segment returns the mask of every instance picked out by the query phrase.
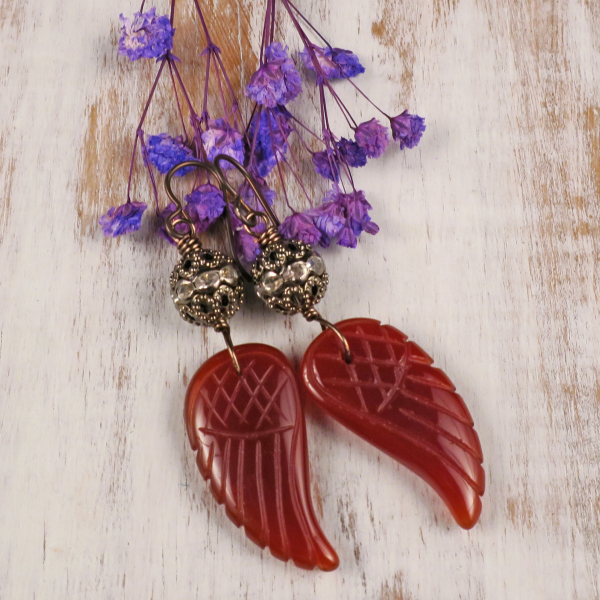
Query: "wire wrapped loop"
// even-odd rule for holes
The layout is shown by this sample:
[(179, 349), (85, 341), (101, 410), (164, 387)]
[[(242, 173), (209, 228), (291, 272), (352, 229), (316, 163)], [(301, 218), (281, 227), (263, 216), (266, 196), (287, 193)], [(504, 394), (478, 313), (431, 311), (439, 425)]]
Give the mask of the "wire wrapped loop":
[(199, 240), (195, 237), (186, 237), (181, 239), (177, 242), (177, 246), (178, 250), (182, 256), (186, 256), (196, 252), (200, 252), (202, 249), (202, 245)]
[(277, 242), (283, 239), (276, 227), (269, 227), (265, 232), (261, 234), (257, 241), (259, 245), (263, 250), (272, 243)]

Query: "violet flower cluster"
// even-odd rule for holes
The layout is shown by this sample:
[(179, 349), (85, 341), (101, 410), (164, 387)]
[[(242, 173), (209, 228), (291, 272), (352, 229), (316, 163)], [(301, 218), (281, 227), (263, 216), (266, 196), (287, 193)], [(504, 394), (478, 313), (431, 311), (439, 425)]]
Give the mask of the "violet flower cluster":
[[(115, 237), (141, 228), (141, 217), (148, 204), (131, 201), (132, 176), (138, 149), (149, 176), (154, 196), (155, 211), (159, 221), (159, 235), (174, 244), (165, 227), (166, 219), (176, 210), (173, 202), (161, 208), (156, 176), (166, 174), (175, 166), (189, 159), (211, 161), (219, 154), (226, 154), (243, 163), (246, 155), (245, 132), (243, 122), (236, 97), (222, 61), (219, 48), (213, 42), (199, 4), (194, 2), (197, 17), (205, 39), (205, 46), (201, 53), (206, 65), (202, 109), (197, 110), (184, 83), (178, 66), (179, 60), (173, 53), (175, 0), (171, 0), (170, 15), (157, 16), (154, 7), (147, 12), (136, 13), (132, 20), (121, 16), (121, 37), (119, 43), (119, 53), (133, 61), (145, 58), (155, 58), (159, 64), (156, 76), (143, 110), (134, 141), (130, 168), (126, 203), (118, 207), (112, 207), (99, 221), (105, 235)], [(221, 190), (210, 182), (208, 174), (186, 166), (175, 173), (180, 177), (195, 172), (193, 189), (185, 198), (184, 208), (199, 232), (205, 231), (224, 214), (225, 202)], [(143, 127), (159, 81), (167, 72), (173, 93), (173, 106), (180, 124), (180, 131), (147, 134)], [(218, 89), (220, 100), (218, 114), (211, 115), (208, 109), (210, 84)]]
[[(249, 118), (244, 120), (217, 47), (212, 40), (198, 2), (193, 2), (206, 42), (202, 55), (206, 63), (203, 101), (200, 112), (196, 110), (184, 85), (173, 50), (175, 0), (171, 0), (170, 16), (157, 16), (155, 9), (135, 14), (133, 20), (122, 17), (119, 53), (131, 59), (156, 58), (158, 71), (140, 120), (134, 141), (126, 204), (111, 208), (100, 220), (105, 235), (115, 236), (139, 229), (146, 204), (130, 201), (131, 181), (135, 155), (138, 147), (152, 184), (160, 235), (172, 242), (163, 223), (176, 207), (172, 203), (160, 209), (156, 178), (189, 158), (211, 161), (219, 154), (226, 154), (244, 165), (256, 180), (264, 196), (271, 205), (276, 200), (275, 188), (292, 213), (281, 224), (281, 235), (324, 247), (334, 242), (353, 249), (363, 231), (374, 235), (379, 229), (368, 214), (372, 209), (363, 191), (355, 188), (352, 171), (383, 155), (392, 141), (399, 142), (400, 149), (416, 147), (425, 129), (424, 118), (405, 112), (392, 117), (374, 104), (352, 80), (366, 71), (353, 51), (331, 46), (289, 0), (267, 0), (259, 63), (244, 91), (252, 105)], [(199, 231), (205, 231), (225, 213), (226, 205), (222, 193), (206, 175), (189, 166), (176, 172), (180, 177), (194, 171), (193, 189), (185, 198), (185, 209)], [(177, 132), (145, 134), (143, 126), (159, 80), (167, 71), (173, 88), (174, 104), (182, 130)], [(334, 80), (346, 81), (359, 92), (382, 117), (357, 122), (332, 85)], [(290, 105), (298, 101), (307, 82), (317, 87), (321, 130), (314, 131), (293, 114)], [(274, 38), (275, 20), (278, 10), (290, 19), (303, 46), (295, 63), (287, 45)], [(230, 211), (237, 252), (246, 262), (251, 262), (259, 253), (254, 236), (247, 232), (234, 212)], [(318, 202), (309, 191), (302, 176), (307, 162), (328, 188)], [(287, 196), (292, 184), (304, 195), (309, 207), (302, 212), (293, 209)], [(242, 182), (237, 191), (250, 207), (261, 209), (249, 185)], [(220, 102), (219, 114), (209, 114), (208, 99), (210, 82), (218, 91)], [(330, 125), (331, 106), (341, 113), (346, 124), (344, 132), (334, 132)], [(252, 233), (259, 233), (265, 229), (262, 223)], [(221, 168), (232, 168), (228, 163), (222, 162)], [(309, 38), (309, 34), (319, 40), (318, 44)]]
[(120, 14), (121, 30), (121, 36), (119, 42), (119, 54), (126, 56), (132, 61), (142, 58), (154, 58), (159, 59), (165, 56), (173, 47), (174, 30), (168, 16), (156, 16), (155, 8), (151, 8), (147, 13), (135, 13), (134, 18), (129, 19)]
[[(255, 102), (248, 130), (250, 150), (246, 165), (252, 175), (272, 178), (292, 212), (281, 225), (281, 234), (315, 245), (328, 247), (334, 239), (338, 245), (355, 248), (362, 231), (375, 235), (379, 229), (368, 214), (372, 208), (362, 191), (355, 188), (351, 169), (364, 167), (370, 159), (376, 159), (384, 154), (392, 140), (399, 142), (401, 149), (416, 147), (425, 129), (424, 119), (406, 111), (396, 116), (391, 116), (379, 109), (352, 80), (365, 71), (358, 56), (352, 51), (331, 46), (290, 0), (267, 0), (259, 67), (248, 83), (244, 94)], [(301, 96), (303, 79), (288, 54), (287, 47), (274, 38), (276, 14), (283, 11), (291, 21), (304, 47), (299, 53), (299, 63), (318, 90), (321, 131), (314, 131), (293, 114), (290, 104)], [(388, 122), (388, 127), (375, 118), (359, 123), (355, 119), (330, 82), (335, 79), (348, 81)], [(304, 160), (310, 160), (315, 172), (329, 184), (330, 188), (323, 196), (322, 202), (315, 202), (300, 174)], [(290, 206), (286, 192), (291, 181), (302, 190), (309, 207), (300, 213)], [(330, 126), (330, 102), (341, 112), (348, 127), (339, 135)], [(320, 40), (318, 45), (310, 39), (307, 31)], [(292, 151), (291, 139), (297, 140)]]

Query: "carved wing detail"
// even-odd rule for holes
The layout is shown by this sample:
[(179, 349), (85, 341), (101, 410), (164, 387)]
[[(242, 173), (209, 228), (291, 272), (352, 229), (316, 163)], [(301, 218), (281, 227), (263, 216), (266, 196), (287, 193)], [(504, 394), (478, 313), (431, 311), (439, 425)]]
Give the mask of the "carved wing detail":
[(444, 500), (460, 526), (467, 529), (474, 526), (480, 515), (485, 484), (482, 449), (471, 416), (462, 398), (455, 391), (455, 387), (443, 371), (432, 366), (433, 360), (418, 346), (399, 330), (371, 319), (349, 319), (336, 325), (349, 341), (353, 361), (348, 365), (343, 359), (339, 342), (332, 331), (324, 331), (312, 343), (304, 355), (301, 370), (308, 398), (345, 426), (406, 466), (430, 484)]
[(202, 476), (210, 482), (211, 492), (220, 504), (224, 504), (228, 516), (238, 526), (243, 526), (248, 537), (262, 548), (268, 546), (274, 556), (285, 561), (292, 559), (297, 566), (310, 569), (316, 567), (326, 571), (335, 569), (340, 561), (321, 530), (315, 516), (310, 495), (305, 422), (295, 374), (287, 358), (275, 348), (261, 344), (246, 344), (235, 348), (242, 371), (241, 377), (236, 373), (227, 351), (220, 352), (203, 364), (191, 381), (186, 394), (185, 420), (192, 448), (197, 452), (197, 463)]

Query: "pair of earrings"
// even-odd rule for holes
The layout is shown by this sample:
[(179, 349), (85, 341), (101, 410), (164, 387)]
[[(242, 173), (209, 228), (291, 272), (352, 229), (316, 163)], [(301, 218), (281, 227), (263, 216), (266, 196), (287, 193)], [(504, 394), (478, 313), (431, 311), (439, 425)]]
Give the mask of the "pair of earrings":
[[(185, 406), (186, 427), (201, 475), (210, 482), (211, 492), (237, 526), (243, 526), (247, 537), (282, 560), (293, 560), (298, 567), (334, 570), (339, 564), (338, 556), (324, 535), (314, 513), (310, 492), (305, 422), (301, 394), (339, 422), (419, 475), (440, 494), (460, 527), (471, 528), (479, 518), (485, 478), (482, 452), (470, 413), (451, 381), (422, 349), (395, 328), (367, 318), (348, 319), (334, 325), (323, 318), (314, 307), (323, 297), (329, 283), (324, 261), (309, 245), (297, 240), (284, 239), (278, 231), (279, 222), (253, 178), (231, 157), (219, 154), (212, 163), (189, 160), (174, 167), (166, 176), (165, 187), (176, 208), (165, 223), (182, 256), (170, 276), (170, 290), (179, 314), (190, 323), (211, 327), (223, 334), (228, 349), (209, 358), (194, 375), (187, 390)], [(174, 173), (188, 166), (204, 170), (214, 177), (246, 231), (254, 236), (261, 250), (248, 275), (239, 261), (220, 252), (202, 249), (193, 224), (169, 184)], [(317, 321), (323, 329), (304, 354), (299, 379), (287, 358), (277, 349), (265, 344), (233, 345), (228, 322), (243, 302), (243, 278), (250, 279), (256, 292), (269, 308), (288, 315), (300, 313), (309, 321)], [(239, 171), (252, 189), (261, 207), (258, 211), (245, 202), (225, 177), (219, 165), (223, 160)], [(254, 233), (261, 222), (265, 232)]]

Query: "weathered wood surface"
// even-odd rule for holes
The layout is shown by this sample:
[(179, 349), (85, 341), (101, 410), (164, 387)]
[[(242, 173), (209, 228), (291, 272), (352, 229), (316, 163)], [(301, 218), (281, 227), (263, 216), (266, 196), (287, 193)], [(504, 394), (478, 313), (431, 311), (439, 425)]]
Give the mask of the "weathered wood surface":
[[(600, 5), (594, 0), (372, 0), (299, 1), (336, 45), (356, 49), (368, 70), (360, 83), (391, 112), (409, 107), (427, 118), (428, 131), (418, 149), (404, 153), (395, 149), (359, 173), (382, 231), (352, 251), (334, 249), (326, 254), (333, 282), (322, 309), (330, 319), (369, 315), (394, 324), (418, 341), (452, 377), (470, 407), (483, 445), (488, 482), (481, 522), (468, 533), (456, 527), (439, 499), (421, 481), (310, 407), (307, 414), (313, 493), (322, 527), (340, 554), (341, 566), (335, 573), (304, 572), (264, 554), (229, 523), (197, 473), (182, 421), (183, 391), (193, 371), (222, 344), (220, 338), (185, 325), (171, 307), (165, 284), (176, 253), (144, 232), (118, 241), (104, 240), (95, 222), (104, 209), (123, 200), (130, 142), (152, 70), (116, 57), (117, 17), (138, 7), (111, 0), (102, 3), (0, 0), (0, 193), (0, 598), (4, 600), (73, 598), (130, 599), (330, 598), (417, 599), (591, 599), (600, 597), (600, 386), (600, 336), (598, 262), (600, 242)], [(261, 1), (217, 0), (207, 10), (238, 87), (253, 69)], [(275, 343), (297, 362), (318, 329), (301, 321), (280, 319), (253, 305), (235, 320), (235, 341)], [(348, 90), (349, 104), (367, 117), (369, 108)], [(153, 122), (167, 125), (157, 110)]]

